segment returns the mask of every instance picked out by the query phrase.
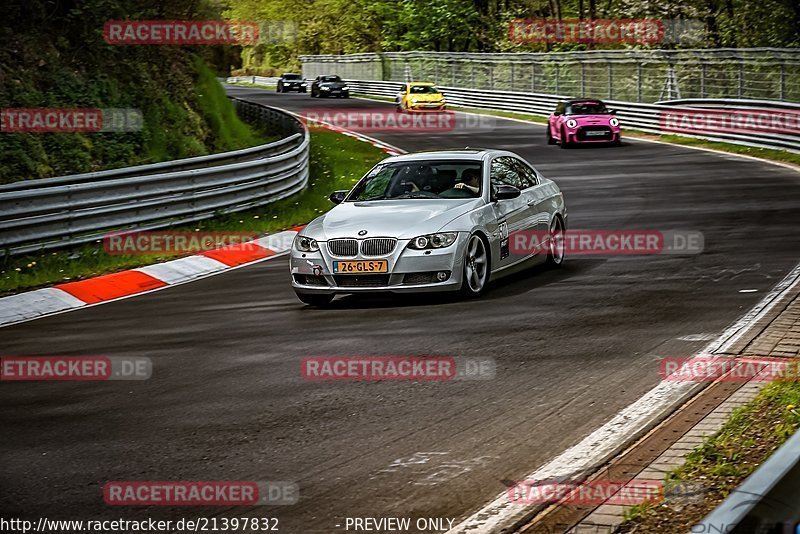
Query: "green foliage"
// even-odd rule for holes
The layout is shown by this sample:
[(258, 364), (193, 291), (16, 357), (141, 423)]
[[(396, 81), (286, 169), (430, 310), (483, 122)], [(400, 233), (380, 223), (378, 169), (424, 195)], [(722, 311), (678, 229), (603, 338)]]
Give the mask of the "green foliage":
[[(272, 25), (290, 23), (297, 24), (296, 38), (281, 41), (265, 38), (259, 44), (243, 48), (243, 73), (273, 75), (283, 68), (296, 70), (299, 66), (298, 55), (312, 54), (424, 50), (477, 52), (484, 51), (563, 51), (588, 49), (590, 45), (576, 43), (542, 44), (512, 42), (508, 37), (509, 21), (520, 18), (549, 19), (618, 19), (643, 18), (697, 20), (704, 26), (704, 42), (685, 44), (692, 47), (711, 47), (800, 46), (800, 2), (793, 0), (675, 0), (668, 2), (654, 2), (646, 0), (458, 0), (271, 0), (229, 0), (229, 9), (224, 13), (227, 18), (263, 21), (262, 33), (273, 35), (268, 30)], [(670, 44), (650, 45), (650, 47), (675, 47)], [(594, 45), (613, 48), (627, 45)]]
[(103, 40), (103, 26), (107, 20), (198, 19), (219, 18), (212, 7), (191, 0), (126, 2), (122, 0), (49, 1), (45, 0), (6, 0), (0, 28), (0, 108), (132, 108), (142, 110), (144, 122), (142, 131), (127, 133), (3, 133), (0, 137), (0, 183), (96, 170), (187, 157), (259, 144), (258, 137), (236, 118), (213, 73), (200, 58), (219, 59), (220, 48), (195, 46), (111, 45)]

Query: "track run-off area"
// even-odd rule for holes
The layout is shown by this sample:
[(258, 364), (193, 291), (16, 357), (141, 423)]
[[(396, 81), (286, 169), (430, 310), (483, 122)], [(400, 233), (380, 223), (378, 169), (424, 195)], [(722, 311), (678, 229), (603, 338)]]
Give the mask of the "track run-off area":
[[(326, 310), (302, 306), (291, 289), (287, 258), (283, 256), (169, 289), (0, 329), (0, 354), (19, 356), (138, 356), (153, 360), (153, 376), (147, 381), (5, 383), (0, 386), (4, 515), (61, 518), (232, 516), (277, 517), (281, 533), (344, 533), (346, 517), (428, 517), (462, 521), (506, 489), (503, 481), (522, 479), (582, 440), (660, 383), (660, 359), (694, 355), (755, 305), (797, 265), (800, 248), (800, 174), (788, 168), (739, 157), (626, 138), (621, 146), (563, 150), (545, 143), (544, 126), (496, 118), (492, 127), (456, 129), (440, 133), (372, 133), (373, 137), (409, 152), (442, 148), (484, 147), (514, 150), (559, 185), (565, 195), (571, 229), (696, 230), (704, 233), (705, 251), (695, 255), (569, 256), (561, 269), (538, 267), (499, 281), (480, 299), (468, 301), (433, 295), (341, 297)], [(296, 505), (234, 509), (107, 507), (101, 494), (104, 482), (118, 480), (284, 480), (299, 484), (301, 499)], [(306, 381), (300, 373), (300, 361), (307, 356), (442, 356), (495, 358), (496, 378), (488, 381)], [(299, 113), (312, 108), (391, 108), (387, 103), (358, 99), (334, 101), (235, 86), (230, 95)]]

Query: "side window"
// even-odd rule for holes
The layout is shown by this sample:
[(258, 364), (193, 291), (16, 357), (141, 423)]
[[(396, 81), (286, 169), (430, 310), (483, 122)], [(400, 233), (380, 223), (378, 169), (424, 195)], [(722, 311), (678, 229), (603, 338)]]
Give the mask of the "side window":
[(491, 164), (490, 177), (492, 185), (510, 185), (523, 190), (525, 187), (518, 172), (515, 167), (514, 160), (510, 157), (505, 156), (494, 159)]
[(560, 114), (564, 114), (566, 105), (564, 102), (559, 102), (556, 108), (556, 113)]
[(513, 160), (514, 166), (518, 173), (523, 186), (521, 189), (532, 187), (538, 184), (537, 176), (534, 170), (524, 162), (515, 158)]

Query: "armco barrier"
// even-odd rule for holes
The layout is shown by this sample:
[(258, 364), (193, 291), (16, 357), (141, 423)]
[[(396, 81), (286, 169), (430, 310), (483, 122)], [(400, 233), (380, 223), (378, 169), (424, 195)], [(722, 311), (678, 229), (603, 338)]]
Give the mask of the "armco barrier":
[[(661, 119), (663, 113), (683, 110), (690, 111), (699, 109), (763, 109), (800, 114), (800, 104), (783, 102), (728, 99), (689, 99), (648, 104), (613, 101), (606, 101), (609, 107), (617, 111), (617, 116), (624, 127), (655, 134), (673, 134), (676, 132), (662, 130)], [(552, 95), (439, 86), (449, 103), (458, 106), (512, 111), (543, 116), (549, 116), (558, 101), (569, 97), (565, 95)], [(754, 132), (715, 132), (707, 134), (680, 134), (692, 137), (762, 148), (779, 149), (800, 153), (800, 131), (796, 127), (793, 133)], [(403, 84), (399, 82), (347, 80), (352, 92), (371, 95), (395, 97)]]
[(776, 451), (752, 474), (700, 523), (691, 528), (690, 532), (744, 534), (759, 532), (797, 532), (796, 527), (800, 522), (800, 432), (797, 432)]
[(148, 230), (192, 222), (212, 217), (216, 214), (244, 210), (279, 200), (302, 190), (308, 182), (309, 133), (301, 122), (286, 112), (233, 98), (239, 116), (247, 120), (256, 121), (271, 131), (280, 133), (284, 138), (276, 142), (241, 150), (180, 160), (93, 173), (17, 182), (0, 186), (0, 254), (19, 254), (83, 243), (99, 239), (108, 232), (132, 229)]

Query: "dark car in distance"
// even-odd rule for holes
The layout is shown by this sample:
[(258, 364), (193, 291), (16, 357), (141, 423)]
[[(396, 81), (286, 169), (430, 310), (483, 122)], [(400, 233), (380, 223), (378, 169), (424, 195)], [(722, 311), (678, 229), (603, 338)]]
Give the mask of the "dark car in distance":
[(282, 93), (289, 91), (296, 91), (304, 93), (307, 92), (307, 84), (303, 78), (302, 75), (293, 73), (284, 73), (279, 79), (277, 83), (276, 90), (277, 92)]
[(314, 80), (311, 86), (311, 97), (325, 97), (334, 96), (344, 98), (349, 98), (349, 88), (345, 82), (337, 75), (320, 75)]

